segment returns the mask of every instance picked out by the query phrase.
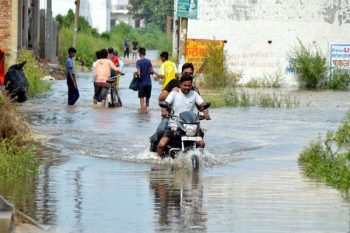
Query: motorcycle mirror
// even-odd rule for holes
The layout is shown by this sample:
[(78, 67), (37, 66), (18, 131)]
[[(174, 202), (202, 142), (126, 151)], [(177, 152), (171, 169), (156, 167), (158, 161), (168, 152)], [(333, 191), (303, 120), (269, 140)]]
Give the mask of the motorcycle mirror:
[(169, 103), (165, 101), (161, 101), (159, 104), (160, 107), (163, 108), (170, 108), (170, 107)]

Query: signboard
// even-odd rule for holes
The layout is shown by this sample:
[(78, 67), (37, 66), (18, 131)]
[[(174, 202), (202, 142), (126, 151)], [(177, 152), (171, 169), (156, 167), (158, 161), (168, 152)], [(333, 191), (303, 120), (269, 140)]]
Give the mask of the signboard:
[(185, 49), (186, 61), (187, 63), (191, 63), (193, 64), (195, 69), (195, 74), (199, 70), (202, 65), (204, 60), (208, 55), (209, 50), (210, 46), (216, 46), (223, 51), (224, 45), (224, 41), (222, 40), (216, 40), (196, 39), (187, 39), (186, 44), (186, 51)]
[(180, 17), (184, 18), (197, 19), (198, 11), (198, 0), (178, 0), (177, 11), (177, 16)]
[(335, 70), (341, 72), (350, 72), (350, 44), (331, 44), (330, 61), (330, 71), (331, 77), (332, 77)]

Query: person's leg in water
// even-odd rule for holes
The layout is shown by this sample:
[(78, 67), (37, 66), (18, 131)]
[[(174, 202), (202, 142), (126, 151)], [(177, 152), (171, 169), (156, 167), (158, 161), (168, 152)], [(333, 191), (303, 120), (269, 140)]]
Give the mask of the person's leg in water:
[(79, 90), (73, 86), (74, 87), (69, 86), (68, 89), (68, 105), (74, 105), (79, 98), (80, 94), (79, 95)]
[(166, 147), (170, 141), (170, 138), (166, 136), (163, 136), (160, 140), (157, 147), (157, 152), (158, 156), (163, 158), (165, 155), (164, 156), (164, 151)]
[(140, 107), (141, 113), (145, 113), (146, 111), (145, 101), (145, 97), (141, 97), (140, 100)]
[(145, 87), (146, 104), (146, 109), (148, 109), (150, 105), (150, 100), (152, 88), (151, 86), (146, 86), (148, 87)]
[(157, 149), (158, 143), (163, 135), (164, 135), (165, 130), (168, 124), (169, 118), (167, 118), (163, 117), (157, 128), (155, 133), (150, 137), (150, 151), (153, 152), (157, 152)]
[(150, 104), (150, 98), (146, 98), (146, 109), (148, 109), (150, 105), (149, 102)]

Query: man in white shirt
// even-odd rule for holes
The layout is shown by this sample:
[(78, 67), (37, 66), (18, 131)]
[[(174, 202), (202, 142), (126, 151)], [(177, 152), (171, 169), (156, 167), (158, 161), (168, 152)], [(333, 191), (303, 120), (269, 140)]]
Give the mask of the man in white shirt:
[[(165, 101), (171, 105), (173, 110), (173, 114), (178, 116), (181, 113), (185, 111), (193, 111), (196, 106), (199, 106), (199, 109), (202, 109), (205, 103), (201, 96), (196, 92), (192, 90), (193, 77), (185, 74), (181, 77), (180, 82), (180, 91), (176, 92), (177, 91), (172, 91), (168, 96)], [(167, 127), (163, 136), (159, 142), (157, 149), (157, 152), (160, 157), (164, 157), (164, 150), (170, 141), (170, 140), (174, 140), (175, 130), (176, 126), (176, 122), (172, 119), (170, 119)], [(210, 118), (208, 109), (203, 110), (205, 120), (206, 119), (209, 120)], [(200, 147), (204, 147), (204, 141), (201, 141), (196, 144)]]

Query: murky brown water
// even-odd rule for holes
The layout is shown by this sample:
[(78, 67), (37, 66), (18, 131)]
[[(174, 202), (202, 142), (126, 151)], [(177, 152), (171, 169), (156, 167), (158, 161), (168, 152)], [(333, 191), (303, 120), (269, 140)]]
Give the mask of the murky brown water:
[[(299, 107), (290, 109), (236, 108), (211, 109), (212, 121), (202, 123), (207, 130), (206, 136), (207, 148), (202, 161), (205, 165), (198, 175), (180, 168), (186, 160), (178, 162), (160, 160), (153, 154), (148, 152), (148, 138), (154, 131), (160, 119), (156, 99), (160, 91), (158, 83), (154, 83), (150, 113), (143, 115), (138, 113), (139, 103), (135, 92), (126, 88), (132, 77), (128, 75), (122, 79), (120, 93), (124, 104), (123, 108), (102, 110), (92, 106), (92, 84), (89, 76), (83, 73), (78, 81), (81, 92), (77, 105), (71, 108), (66, 106), (66, 81), (56, 81), (52, 87), (52, 91), (26, 103), (21, 109), (31, 122), (34, 132), (43, 138), (45, 146), (52, 149), (49, 161), (42, 166), (40, 175), (34, 179), (15, 184), (0, 181), (0, 193), (26, 213), (55, 233), (78, 232), (90, 233), (129, 232), (349, 232), (349, 203), (338, 191), (304, 176), (297, 163), (298, 154), (308, 142), (329, 129), (335, 129), (350, 106), (350, 92), (305, 92), (289, 91), (289, 95), (296, 96), (301, 102)], [(126, 73), (134, 70), (127, 67)], [(176, 167), (174, 172), (170, 167)]]

